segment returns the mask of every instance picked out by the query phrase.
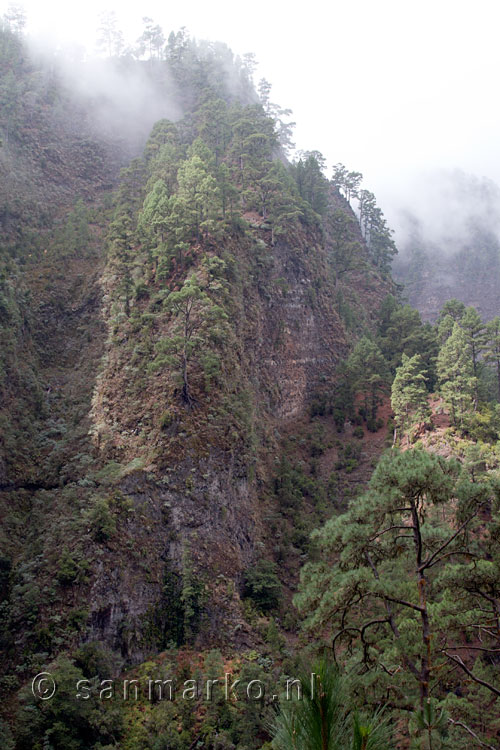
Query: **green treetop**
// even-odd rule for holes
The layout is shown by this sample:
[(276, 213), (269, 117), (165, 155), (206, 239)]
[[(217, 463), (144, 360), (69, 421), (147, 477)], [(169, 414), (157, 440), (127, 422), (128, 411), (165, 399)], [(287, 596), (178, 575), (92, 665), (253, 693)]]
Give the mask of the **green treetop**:
[(451, 334), (440, 349), (437, 361), (437, 371), (440, 384), (440, 392), (451, 413), (453, 421), (456, 426), (463, 426), (464, 418), (468, 412), (473, 411), (477, 380), (474, 376), (473, 363), (469, 341), (467, 335), (458, 323), (454, 323)]
[(455, 322), (460, 322), (465, 312), (465, 307), (464, 303), (454, 298), (451, 299), (446, 301), (442, 308), (438, 317), (437, 323), (439, 324), (447, 315), (450, 315)]
[(280, 711), (274, 723), (272, 747), (276, 750), (344, 750), (348, 748), (355, 750), (387, 750), (390, 746), (388, 725), (377, 711), (363, 717), (354, 709), (350, 699), (348, 682), (333, 662), (325, 657), (314, 661), (307, 670), (303, 669), (301, 676), (297, 680), (300, 684), (300, 695), (291, 701), (288, 694), (280, 707)]
[(205, 101), (196, 112), (195, 117), (199, 135), (211, 150), (215, 156), (216, 164), (219, 164), (224, 155), (231, 140), (231, 130), (229, 122), (229, 114), (227, 105), (225, 101), (221, 99), (211, 97)]
[(484, 348), (485, 342), (485, 326), (479, 314), (475, 308), (471, 306), (466, 308), (460, 321), (461, 326), (465, 332), (469, 344), (473, 367), (473, 375), (478, 378), (478, 366), (481, 354)]
[(407, 305), (401, 306), (392, 295), (388, 295), (381, 307), (378, 341), (380, 348), (389, 365), (391, 372), (395, 374), (397, 368), (401, 363), (403, 353), (410, 357), (419, 354), (425, 367), (424, 374), (427, 379), (428, 390), (432, 390), (436, 381), (435, 366), (438, 350), (435, 331), (429, 323), (423, 324), (418, 311)]
[(344, 196), (349, 203), (353, 197), (357, 197), (359, 189), (363, 176), (360, 172), (350, 171), (343, 165), (339, 163), (335, 165), (333, 169), (332, 182), (333, 186), (338, 190), (343, 192)]
[(355, 228), (356, 223), (355, 219), (346, 212), (340, 209), (336, 209), (327, 215), (327, 222), (329, 230), (328, 235), (328, 242), (327, 246), (332, 263), (332, 267), (334, 275), (335, 285), (347, 274), (363, 267), (362, 248), (360, 242), (356, 239)]
[[(319, 561), (308, 563), (302, 571), (300, 590), (294, 601), (306, 617), (305, 627), (316, 633), (331, 632), (334, 653), (354, 673), (359, 674), (368, 696), (384, 696), (393, 708), (412, 712), (417, 708), (416, 724), (423, 748), (440, 747), (442, 724), (438, 701), (450, 694), (461, 679), (457, 674), (466, 667), (474, 678), (480, 678), (482, 657), (473, 651), (468, 659), (462, 648), (464, 627), (472, 639), (475, 626), (485, 627), (494, 610), (486, 602), (490, 592), (492, 569), (473, 574), (479, 564), (478, 556), (488, 560), (488, 549), (481, 550), (477, 543), (484, 531), (484, 513), (491, 504), (492, 488), (488, 483), (473, 483), (460, 472), (458, 463), (421, 450), (411, 449), (401, 453), (394, 451), (382, 459), (374, 473), (367, 493), (352, 502), (347, 513), (333, 518), (320, 530), (314, 533), (320, 552)], [(464, 608), (466, 588), (476, 597)], [(485, 679), (492, 698), (498, 688), (490, 680)], [(493, 592), (493, 606), (498, 605), (498, 585)], [(488, 644), (494, 644), (496, 639), (488, 635)], [(457, 710), (453, 720), (459, 720), (461, 714)]]
[(500, 318), (497, 316), (486, 325), (485, 359), (494, 366), (497, 378), (497, 398), (500, 404)]
[(292, 173), (296, 181), (300, 196), (309, 203), (313, 210), (320, 215), (324, 215), (328, 206), (328, 182), (323, 173), (327, 162), (319, 151), (307, 151), (301, 153), (301, 158), (292, 166)]
[(207, 364), (213, 374), (217, 356), (215, 351), (225, 338), (227, 316), (222, 307), (214, 302), (210, 293), (219, 291), (220, 285), (216, 284), (213, 290), (213, 284), (204, 282), (199, 274), (194, 273), (187, 277), (180, 291), (171, 292), (165, 300), (165, 306), (172, 316), (171, 336), (160, 340), (156, 347), (157, 356), (152, 364), (153, 370), (167, 366), (174, 369), (182, 384), (182, 399), (186, 405), (191, 406), (195, 400), (192, 394), (191, 373), (193, 366)]
[(377, 344), (366, 337), (362, 337), (357, 343), (347, 362), (347, 366), (354, 388), (357, 393), (363, 394), (366, 413), (370, 415), (370, 423), (374, 423), (376, 419), (378, 406), (380, 402), (380, 395), (387, 386), (389, 375), (385, 360)]
[(397, 370), (392, 386), (391, 399), (391, 405), (395, 415), (396, 423), (402, 434), (414, 425), (429, 420), (430, 412), (428, 401), (428, 394), (425, 382), (424, 365), (419, 355), (415, 355), (411, 358), (403, 353), (401, 366)]
[(191, 233), (199, 240), (202, 236), (214, 231), (219, 205), (217, 184), (215, 178), (210, 172), (209, 163), (201, 158), (198, 154), (194, 153), (190, 158), (181, 164), (178, 173), (178, 187), (177, 196), (179, 203), (181, 218)]

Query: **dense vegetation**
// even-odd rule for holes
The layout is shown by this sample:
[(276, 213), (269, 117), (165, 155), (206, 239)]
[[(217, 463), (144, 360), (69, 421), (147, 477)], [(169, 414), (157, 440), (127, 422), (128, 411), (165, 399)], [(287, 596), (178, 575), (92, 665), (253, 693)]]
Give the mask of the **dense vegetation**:
[[(104, 184), (93, 144), (85, 179), (49, 172), (32, 191), (21, 174), (14, 204), (3, 191), (0, 305), (2, 423), (0, 593), (3, 704), (0, 737), (7, 750), (159, 750), (297, 748), (421, 748), (499, 747), (500, 557), (500, 318), (484, 321), (474, 308), (449, 299), (432, 326), (402, 300), (389, 275), (395, 242), (373, 194), (361, 187), (362, 175), (337, 164), (328, 180), (324, 157), (314, 150), (291, 159), (291, 113), (270, 102), (269, 82), (252, 87), (253, 57), (235, 61), (225, 46), (194, 42), (184, 29), (168, 37), (148, 18), (136, 49), (125, 50), (113, 15), (106, 15), (100, 33), (101, 47), (112, 65), (141, 69), (180, 107), (178, 119), (158, 118), (145, 144), (117, 175), (114, 161)], [(0, 35), (1, 164), (10, 175), (14, 156), (38, 177), (46, 168), (33, 148), (33, 132), (47, 133), (47, 110), (74, 148), (68, 120), (76, 105), (63, 86), (30, 58), (21, 39), (22, 17), (11, 15)], [(33, 696), (31, 679), (40, 671), (51, 671), (58, 687), (52, 701)], [(303, 699), (289, 700), (290, 682), (301, 678)], [(123, 699), (123, 680), (137, 681), (138, 693)], [(171, 678), (177, 699), (165, 701), (159, 693)], [(52, 185), (52, 202), (43, 213), (43, 184)], [(41, 123), (30, 131), (32, 107), (39, 108)]]

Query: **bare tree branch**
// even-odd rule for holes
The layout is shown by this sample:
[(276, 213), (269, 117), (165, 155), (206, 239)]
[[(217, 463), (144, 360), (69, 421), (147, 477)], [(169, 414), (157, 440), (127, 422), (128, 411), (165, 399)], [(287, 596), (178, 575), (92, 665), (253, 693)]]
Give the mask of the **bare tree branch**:
[(389, 527), (374, 535), (374, 536), (367, 540), (368, 542), (372, 542), (373, 541), (384, 534), (392, 530), (407, 530), (412, 528), (412, 526), (406, 525), (394, 525)]
[(482, 507), (482, 504), (471, 517), (469, 517), (446, 542), (445, 542), (425, 561), (421, 564), (419, 568), (419, 572), (423, 571), (430, 566), (438, 555), (455, 539), (468, 524), (472, 520), (476, 517)]
[(423, 612), (424, 608), (420, 606), (404, 600), (391, 597), (385, 594), (379, 594), (375, 594), (375, 595), (388, 601), (399, 604), (403, 606), (407, 607), (419, 612)]
[(461, 657), (457, 656), (451, 655), (446, 651), (443, 652), (450, 660), (455, 662), (461, 669), (467, 673), (472, 680), (481, 685), (485, 687), (496, 695), (500, 697), (500, 689), (483, 680), (478, 677), (466, 666)]
[(486, 748), (489, 750), (496, 750), (494, 747), (485, 743), (480, 740), (477, 734), (466, 725), (462, 722), (454, 720), (450, 718), (448, 720), (452, 725), (461, 727), (473, 737), (481, 746)]

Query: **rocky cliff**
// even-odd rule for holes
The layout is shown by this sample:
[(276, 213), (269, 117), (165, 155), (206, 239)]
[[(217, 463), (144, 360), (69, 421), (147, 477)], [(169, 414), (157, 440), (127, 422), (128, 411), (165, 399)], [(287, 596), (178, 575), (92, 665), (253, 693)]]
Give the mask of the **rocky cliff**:
[[(30, 121), (31, 133), (16, 138), (12, 131), (4, 166), (17, 179), (12, 159), (21, 148), (38, 184), (34, 192), (20, 186), (18, 214), (5, 203), (5, 247), (2, 282), (7, 301), (2, 330), (5, 344), (1, 461), (2, 562), (8, 572), (2, 637), (7, 663), (13, 664), (23, 652), (28, 665), (37, 653), (52, 655), (92, 640), (105, 644), (125, 662), (135, 663), (173, 643), (250, 645), (254, 637), (244, 615), (241, 598), (246, 573), (260, 558), (274, 558), (277, 505), (272, 489), (285, 435), (307, 418), (314, 398), (334, 391), (339, 369), (357, 335), (371, 328), (392, 283), (371, 263), (350, 206), (328, 184), (314, 160), (310, 162), (310, 182), (325, 198), (319, 211), (301, 194), (290, 175), (271, 119), (257, 105), (235, 102), (233, 91), (207, 102), (206, 85), (192, 85), (192, 111), (176, 123), (161, 121), (143, 151), (118, 178), (116, 167), (130, 157), (126, 149), (105, 150), (96, 134), (86, 151), (66, 114), (58, 120), (57, 107), (40, 123), (20, 112), (20, 121)], [(342, 213), (350, 244), (359, 254), (359, 264), (339, 282), (336, 276), (330, 216)], [(52, 215), (43, 229), (37, 218), (18, 233), (12, 229), (33, 198), (40, 206), (47, 187)], [(62, 134), (51, 154), (36, 145), (47, 136), (49, 119)], [(204, 191), (198, 214), (193, 212), (201, 184)], [(29, 225), (34, 242), (25, 244)], [(42, 111), (48, 95), (40, 95)]]

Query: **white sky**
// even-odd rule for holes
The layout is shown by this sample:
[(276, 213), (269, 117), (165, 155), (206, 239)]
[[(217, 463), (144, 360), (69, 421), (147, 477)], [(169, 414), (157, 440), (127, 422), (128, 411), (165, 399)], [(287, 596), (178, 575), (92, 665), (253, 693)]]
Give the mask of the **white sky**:
[[(63, 41), (75, 40), (93, 48), (100, 11), (114, 9), (127, 41), (134, 41), (142, 31), (141, 17), (148, 15), (161, 25), (166, 34), (185, 25), (194, 37), (225, 41), (237, 53), (254, 52), (260, 64), (256, 78), (265, 77), (273, 84), (272, 99), (282, 106), (292, 108), (297, 125), (295, 139), (299, 148), (321, 150), (330, 166), (339, 161), (365, 174), (364, 186), (374, 191), (385, 210), (405, 189), (415, 171), (454, 166), (500, 181), (500, 151), (497, 144), (500, 128), (500, 102), (497, 79), (500, 71), (500, 0), (346, 0), (300, 2), (296, 4), (258, 0), (237, 3), (226, 0), (186, 0), (174, 4), (159, 0), (102, 3), (95, 0), (69, 4), (68, 0), (24, 0), (31, 33), (44, 33)], [(0, 13), (5, 12), (9, 2), (0, 1)]]

